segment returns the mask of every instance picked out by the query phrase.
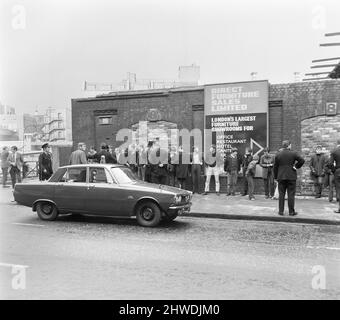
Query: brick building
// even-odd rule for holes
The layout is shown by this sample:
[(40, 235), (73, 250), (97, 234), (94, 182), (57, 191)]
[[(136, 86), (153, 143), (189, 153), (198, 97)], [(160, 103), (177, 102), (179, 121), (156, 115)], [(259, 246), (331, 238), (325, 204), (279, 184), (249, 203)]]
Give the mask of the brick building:
[[(104, 141), (116, 147), (123, 143), (115, 140), (118, 130), (124, 128), (137, 128), (139, 121), (146, 121), (166, 128), (191, 129), (196, 128), (204, 130), (204, 87), (200, 86), (140, 91), (127, 91), (98, 96), (93, 98), (72, 99), (72, 133), (74, 146), (80, 141), (84, 141), (88, 146), (93, 145), (97, 147)], [(300, 151), (308, 162), (314, 146), (318, 144), (323, 145), (326, 153), (335, 145), (336, 139), (340, 137), (340, 80), (331, 80), (269, 85), (269, 146), (271, 150), (277, 150), (285, 139), (291, 140), (293, 149)], [(304, 165), (300, 178), (299, 191), (307, 194), (311, 192), (311, 182), (309, 176), (308, 165)], [(327, 106), (330, 102), (334, 108), (327, 115)]]

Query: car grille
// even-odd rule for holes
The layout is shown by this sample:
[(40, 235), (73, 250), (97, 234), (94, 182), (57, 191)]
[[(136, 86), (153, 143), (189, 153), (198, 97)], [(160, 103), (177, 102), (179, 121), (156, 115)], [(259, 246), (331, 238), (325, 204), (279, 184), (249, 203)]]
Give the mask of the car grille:
[(182, 195), (181, 198), (181, 203), (188, 203), (190, 200), (190, 195)]

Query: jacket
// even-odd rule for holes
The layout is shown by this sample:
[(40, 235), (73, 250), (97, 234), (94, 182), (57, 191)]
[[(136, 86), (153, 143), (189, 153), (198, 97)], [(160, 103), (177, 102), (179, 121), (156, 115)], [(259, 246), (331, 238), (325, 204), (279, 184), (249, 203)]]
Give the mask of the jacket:
[(39, 155), (39, 180), (43, 180), (47, 179), (53, 174), (52, 163), (51, 155), (49, 153), (43, 152)]
[(250, 154), (246, 154), (242, 157), (242, 161), (241, 168), (242, 166), (243, 175), (245, 175), (249, 164), (252, 160), (252, 155)]
[(84, 151), (78, 149), (78, 150), (73, 151), (70, 156), (69, 163), (70, 165), (81, 164), (86, 164), (87, 162), (86, 155)]
[(301, 168), (305, 161), (297, 152), (288, 149), (284, 149), (278, 153), (275, 158), (274, 165), (274, 178), (277, 180), (297, 180), (297, 174), (296, 169)]
[(267, 179), (269, 175), (273, 173), (273, 169), (275, 158), (273, 155), (268, 154), (268, 156), (264, 155), (261, 156), (259, 165), (263, 168), (262, 171), (262, 177), (263, 179)]
[[(227, 155), (224, 161), (224, 171), (229, 173), (233, 170), (231, 169), (237, 170), (237, 172), (239, 172), (241, 168), (242, 160), (238, 154), (237, 154), (236, 158), (233, 158), (230, 153), (229, 155)], [(233, 162), (234, 160), (234, 164)]]
[(337, 146), (331, 153), (330, 158), (330, 162), (334, 167), (334, 171), (340, 168), (340, 146)]
[(252, 160), (248, 165), (247, 169), (245, 174), (246, 174), (247, 177), (250, 176), (254, 177), (256, 172), (256, 164), (259, 162), (256, 160)]
[[(8, 161), (9, 161), (11, 167), (15, 167), (21, 171), (22, 170), (24, 161), (23, 158), (22, 154), (18, 152), (16, 152), (16, 156), (15, 155), (14, 153), (10, 153), (8, 157)], [(15, 157), (16, 157), (16, 161), (15, 162)]]
[(321, 177), (325, 175), (325, 167), (327, 160), (325, 155), (323, 154), (314, 154), (311, 158), (310, 164), (310, 168), (312, 177)]

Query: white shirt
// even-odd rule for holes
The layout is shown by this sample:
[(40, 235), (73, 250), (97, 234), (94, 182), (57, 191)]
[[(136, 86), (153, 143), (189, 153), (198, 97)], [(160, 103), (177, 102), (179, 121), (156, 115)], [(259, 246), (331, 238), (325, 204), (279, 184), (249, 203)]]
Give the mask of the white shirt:
[(200, 156), (199, 153), (194, 153), (193, 156), (193, 162), (191, 163), (196, 164), (202, 164), (200, 160)]

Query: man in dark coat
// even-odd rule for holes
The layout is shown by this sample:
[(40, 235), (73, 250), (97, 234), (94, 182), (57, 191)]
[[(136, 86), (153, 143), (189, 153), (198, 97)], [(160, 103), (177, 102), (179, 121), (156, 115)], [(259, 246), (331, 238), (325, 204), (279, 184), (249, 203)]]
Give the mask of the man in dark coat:
[(279, 200), (279, 215), (284, 215), (284, 208), (285, 194), (287, 190), (288, 196), (288, 201), (289, 215), (293, 216), (298, 215), (294, 208), (295, 204), (295, 198), (296, 186), (297, 174), (296, 170), (302, 167), (305, 161), (297, 152), (291, 150), (291, 144), (288, 140), (284, 140), (282, 144), (282, 151), (279, 152), (275, 158), (274, 167), (274, 179), (278, 180)]
[(242, 164), (241, 164), (243, 179), (243, 189), (242, 196), (246, 196), (248, 193), (248, 182), (246, 174), (247, 169), (249, 164), (252, 160), (253, 158), (252, 153), (252, 149), (248, 148), (246, 148), (244, 156), (242, 158)]
[(237, 148), (232, 148), (231, 153), (227, 155), (224, 161), (224, 171), (228, 173), (227, 180), (227, 185), (228, 189), (227, 196), (231, 195), (234, 196), (235, 194), (236, 185), (237, 185), (238, 174), (241, 168), (242, 158), (239, 156)]
[(96, 154), (95, 157), (98, 163), (102, 163), (102, 159), (103, 161), (105, 158), (105, 163), (116, 164), (117, 162), (116, 157), (109, 152), (109, 148), (107, 144), (105, 143), (101, 143), (101, 151)]
[(48, 143), (46, 143), (42, 145), (43, 152), (39, 155), (39, 180), (42, 181), (47, 180), (51, 177), (53, 173), (52, 164), (52, 159), (50, 151), (50, 147)]
[(340, 139), (338, 139), (337, 143), (337, 147), (331, 152), (330, 159), (330, 164), (333, 165), (334, 169), (333, 168), (334, 175), (334, 179), (336, 191), (337, 199), (339, 203), (339, 206), (335, 213), (340, 213)]
[(312, 178), (314, 182), (315, 194), (315, 198), (321, 198), (322, 191), (322, 187), (324, 183), (326, 161), (327, 161), (326, 157), (322, 152), (322, 146), (318, 145), (315, 150), (316, 151), (314, 155), (312, 155), (310, 163), (311, 177)]

